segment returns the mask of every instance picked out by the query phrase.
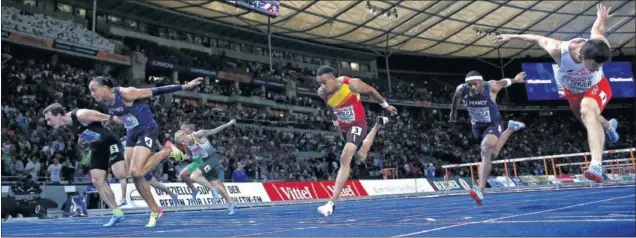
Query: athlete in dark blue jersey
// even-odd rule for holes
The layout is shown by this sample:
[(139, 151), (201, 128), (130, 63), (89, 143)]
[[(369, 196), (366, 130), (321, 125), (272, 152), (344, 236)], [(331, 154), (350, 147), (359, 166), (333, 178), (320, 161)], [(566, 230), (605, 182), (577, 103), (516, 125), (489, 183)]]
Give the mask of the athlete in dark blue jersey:
[(498, 110), (496, 102), (497, 94), (502, 88), (510, 86), (513, 83), (524, 83), (525, 72), (518, 73), (514, 79), (491, 80), (485, 83), (480, 73), (476, 71), (470, 71), (465, 78), (465, 83), (458, 86), (455, 93), (452, 104), (450, 118), (451, 122), (455, 121), (457, 108), (460, 101), (464, 104), (470, 116), (471, 120), (473, 136), (478, 139), (481, 139), (481, 157), (482, 161), (478, 171), (479, 183), (478, 187), (469, 191), (470, 196), (476, 201), (477, 205), (481, 206), (487, 181), (491, 171), (491, 159), (497, 157), (500, 151), (512, 133), (526, 127), (523, 123), (511, 120), (508, 123), (508, 127), (502, 134), (501, 116)]
[(136, 187), (139, 193), (144, 199), (152, 212), (147, 227), (154, 227), (158, 218), (162, 215), (163, 212), (154, 200), (150, 191), (149, 183), (143, 177), (152, 170), (164, 159), (171, 155), (175, 157), (183, 156), (181, 152), (167, 140), (164, 149), (153, 155), (153, 150), (156, 146), (155, 142), (159, 133), (157, 126), (150, 109), (144, 100), (154, 96), (190, 89), (200, 85), (203, 79), (199, 77), (184, 85), (172, 85), (159, 87), (140, 89), (132, 87), (117, 87), (115, 80), (108, 77), (99, 76), (92, 79), (89, 85), (89, 89), (93, 98), (100, 102), (107, 104), (109, 109), (110, 119), (108, 122), (115, 122), (123, 124), (127, 131), (127, 135), (125, 153), (125, 158), (128, 164), (130, 176), (132, 176)]

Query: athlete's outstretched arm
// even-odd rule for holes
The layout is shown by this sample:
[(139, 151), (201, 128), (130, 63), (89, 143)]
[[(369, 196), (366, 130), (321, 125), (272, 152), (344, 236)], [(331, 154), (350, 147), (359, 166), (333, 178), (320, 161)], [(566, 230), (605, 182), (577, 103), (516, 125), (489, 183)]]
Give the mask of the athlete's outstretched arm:
[(488, 81), (488, 82), (490, 86), (490, 90), (492, 93), (496, 93), (503, 88), (508, 87), (514, 83), (524, 83), (524, 80), (526, 76), (526, 72), (521, 72), (516, 75), (516, 77), (512, 79), (508, 78), (503, 79), (499, 80), (492, 80)]
[(121, 97), (128, 101), (134, 101), (138, 99), (144, 99), (159, 95), (171, 93), (183, 90), (188, 90), (193, 88), (201, 84), (203, 78), (199, 77), (183, 85), (171, 85), (158, 87), (137, 89), (133, 87), (123, 88), (120, 89), (120, 93)]
[(597, 7), (597, 17), (595, 21), (591, 30), (591, 39), (603, 40), (604, 41), (608, 44), (608, 47), (610, 45), (604, 34), (605, 34), (605, 23), (606, 19), (610, 17), (609, 13), (611, 9), (611, 7), (602, 4), (598, 4)]
[(94, 110), (86, 109), (78, 109), (76, 113), (77, 119), (83, 124), (89, 124), (95, 122), (102, 122), (110, 120), (110, 116)]
[(198, 138), (202, 138), (207, 137), (211, 135), (213, 135), (221, 131), (230, 126), (234, 125), (236, 122), (236, 120), (234, 118), (233, 120), (214, 129), (208, 130), (200, 130), (194, 133), (194, 136)]
[(389, 105), (382, 95), (373, 87), (365, 83), (361, 80), (357, 78), (351, 78), (349, 82), (350, 88), (353, 92), (364, 94), (369, 94), (378, 102), (379, 102), (382, 107), (389, 111), (392, 115), (396, 115), (397, 114), (397, 110), (394, 106)]
[(561, 41), (551, 38), (537, 35), (529, 34), (502, 34), (494, 37), (493, 40), (496, 43), (503, 43), (512, 40), (521, 40), (536, 43), (549, 53), (553, 58), (560, 57), (560, 53)]
[(456, 117), (456, 112), (458, 107), (461, 100), (461, 91), (464, 84), (461, 84), (457, 87), (452, 100), (450, 116), (449, 120), (452, 122), (455, 121)]

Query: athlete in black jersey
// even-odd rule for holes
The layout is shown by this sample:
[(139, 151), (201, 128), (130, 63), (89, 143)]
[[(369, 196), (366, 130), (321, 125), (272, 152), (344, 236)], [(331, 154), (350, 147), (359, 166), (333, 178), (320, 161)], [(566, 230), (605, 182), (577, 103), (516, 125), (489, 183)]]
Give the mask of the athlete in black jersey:
[(58, 103), (54, 103), (45, 108), (43, 112), (48, 125), (58, 129), (61, 125), (74, 133), (78, 135), (80, 140), (90, 143), (90, 164), (91, 168), (90, 173), (92, 182), (98, 191), (101, 198), (113, 211), (113, 216), (109, 222), (103, 226), (112, 226), (124, 219), (123, 213), (117, 205), (112, 189), (106, 182), (106, 173), (110, 164), (114, 176), (120, 180), (126, 179), (126, 170), (123, 152), (123, 148), (116, 136), (111, 132), (102, 126), (102, 122), (109, 119), (108, 115), (93, 110), (85, 109), (78, 109), (68, 112)]

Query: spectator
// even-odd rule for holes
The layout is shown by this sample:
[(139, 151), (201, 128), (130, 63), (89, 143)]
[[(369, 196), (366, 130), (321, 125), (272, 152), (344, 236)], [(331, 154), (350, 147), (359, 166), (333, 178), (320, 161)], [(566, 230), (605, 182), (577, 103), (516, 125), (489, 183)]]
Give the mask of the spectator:
[(246, 173), (243, 166), (241, 162), (237, 162), (237, 167), (232, 174), (232, 181), (235, 182), (246, 182)]
[(38, 181), (38, 173), (40, 172), (41, 166), (37, 158), (35, 157), (31, 157), (25, 168), (25, 172), (31, 175), (31, 176), (34, 181)]
[(53, 183), (57, 183), (58, 185), (61, 181), (61, 178), (62, 166), (59, 162), (59, 160), (58, 158), (54, 158), (53, 161), (53, 163), (48, 166), (48, 170), (50, 181)]
[(426, 171), (427, 171), (426, 176), (426, 177), (431, 179), (435, 177), (435, 168), (433, 164), (434, 163), (430, 163), (429, 166)]
[(15, 157), (12, 157), (11, 167), (10, 167), (12, 176), (13, 175), (16, 176), (22, 175), (25, 169), (23, 162)]
[(543, 170), (540, 164), (538, 163), (534, 163), (536, 164), (535, 173), (537, 175), (543, 175)]

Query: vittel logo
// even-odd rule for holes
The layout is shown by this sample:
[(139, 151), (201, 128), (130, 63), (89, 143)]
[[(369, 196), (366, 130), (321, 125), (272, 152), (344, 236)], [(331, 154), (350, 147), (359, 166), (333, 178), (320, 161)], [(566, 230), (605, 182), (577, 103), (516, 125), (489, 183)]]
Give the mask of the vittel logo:
[[(352, 185), (346, 185), (342, 190), (340, 196), (343, 197), (357, 197), (357, 196), (354, 190), (351, 186)], [(326, 186), (329, 191), (330, 191), (330, 195), (333, 195), (335, 192), (335, 186)]]
[(283, 187), (277, 188), (285, 195), (286, 199), (293, 200), (309, 200), (314, 199), (311, 192), (310, 187), (306, 186), (302, 188), (297, 188)]

